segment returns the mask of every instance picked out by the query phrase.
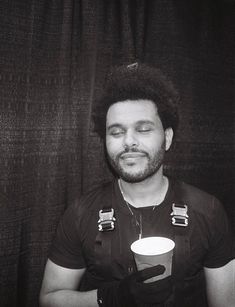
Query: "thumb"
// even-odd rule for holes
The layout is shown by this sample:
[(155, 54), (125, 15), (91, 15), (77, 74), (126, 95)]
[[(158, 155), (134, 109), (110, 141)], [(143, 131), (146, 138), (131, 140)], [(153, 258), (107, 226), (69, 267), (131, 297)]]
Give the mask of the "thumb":
[(165, 271), (166, 270), (165, 266), (161, 265), (155, 265), (157, 266), (153, 266), (140, 271), (138, 273), (137, 281), (142, 281), (146, 280), (155, 276), (162, 275)]

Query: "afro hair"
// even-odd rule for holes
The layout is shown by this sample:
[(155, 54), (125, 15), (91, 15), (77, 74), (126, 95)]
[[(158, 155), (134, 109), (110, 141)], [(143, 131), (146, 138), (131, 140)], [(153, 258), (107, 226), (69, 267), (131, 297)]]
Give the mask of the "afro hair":
[(175, 133), (177, 128), (179, 119), (177, 107), (179, 102), (179, 97), (178, 93), (171, 82), (164, 76), (160, 70), (143, 64), (135, 63), (130, 65), (117, 67), (112, 70), (108, 75), (105, 86), (99, 98), (95, 102), (95, 107), (93, 111), (94, 131), (103, 139), (105, 138), (106, 130), (106, 117), (109, 107), (115, 103), (127, 100), (137, 100), (142, 99), (151, 101), (156, 105), (158, 113), (163, 125), (164, 129), (171, 127)]

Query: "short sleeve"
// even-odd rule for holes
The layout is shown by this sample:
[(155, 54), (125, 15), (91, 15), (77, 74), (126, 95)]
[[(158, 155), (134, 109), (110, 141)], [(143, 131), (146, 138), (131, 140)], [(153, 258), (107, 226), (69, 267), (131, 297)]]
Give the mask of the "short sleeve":
[(213, 207), (211, 223), (210, 228), (211, 226), (211, 236), (209, 244), (209, 250), (206, 257), (204, 262), (204, 266), (210, 268), (216, 268), (221, 267), (228, 263), (228, 262), (234, 258), (232, 232), (230, 224), (228, 218), (224, 209), (221, 203), (214, 197), (213, 203)]
[(82, 255), (82, 251), (80, 239), (77, 224), (78, 226), (78, 216), (75, 205), (71, 205), (65, 212), (61, 219), (57, 228), (56, 234), (49, 252), (49, 259), (58, 265), (68, 268), (73, 269), (79, 269), (85, 267), (85, 263)]

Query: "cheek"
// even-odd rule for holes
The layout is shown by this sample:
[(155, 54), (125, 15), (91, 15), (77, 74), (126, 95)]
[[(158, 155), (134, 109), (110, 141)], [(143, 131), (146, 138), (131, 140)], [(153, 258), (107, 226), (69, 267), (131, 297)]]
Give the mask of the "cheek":
[(120, 152), (121, 148), (121, 145), (119, 140), (117, 139), (110, 139), (108, 136), (106, 139), (106, 149), (108, 154), (111, 155), (115, 154), (119, 152)]
[(147, 150), (150, 154), (154, 154), (159, 151), (159, 150), (163, 148), (165, 151), (165, 141), (164, 136), (156, 136), (156, 137), (149, 139), (148, 142), (145, 142), (145, 150)]

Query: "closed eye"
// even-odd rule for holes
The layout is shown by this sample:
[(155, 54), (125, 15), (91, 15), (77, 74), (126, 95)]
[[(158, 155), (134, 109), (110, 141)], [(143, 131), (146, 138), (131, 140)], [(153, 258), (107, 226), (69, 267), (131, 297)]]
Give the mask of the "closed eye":
[(138, 129), (138, 132), (148, 132), (152, 130), (153, 129), (149, 129), (145, 128), (146, 129)]
[(113, 128), (109, 130), (109, 135), (116, 137), (123, 135), (125, 133), (124, 129), (117, 127), (119, 128)]
[(143, 124), (145, 125), (141, 125), (136, 128), (137, 132), (143, 133), (147, 133), (152, 131), (153, 129), (153, 127), (152, 126), (148, 124)]

